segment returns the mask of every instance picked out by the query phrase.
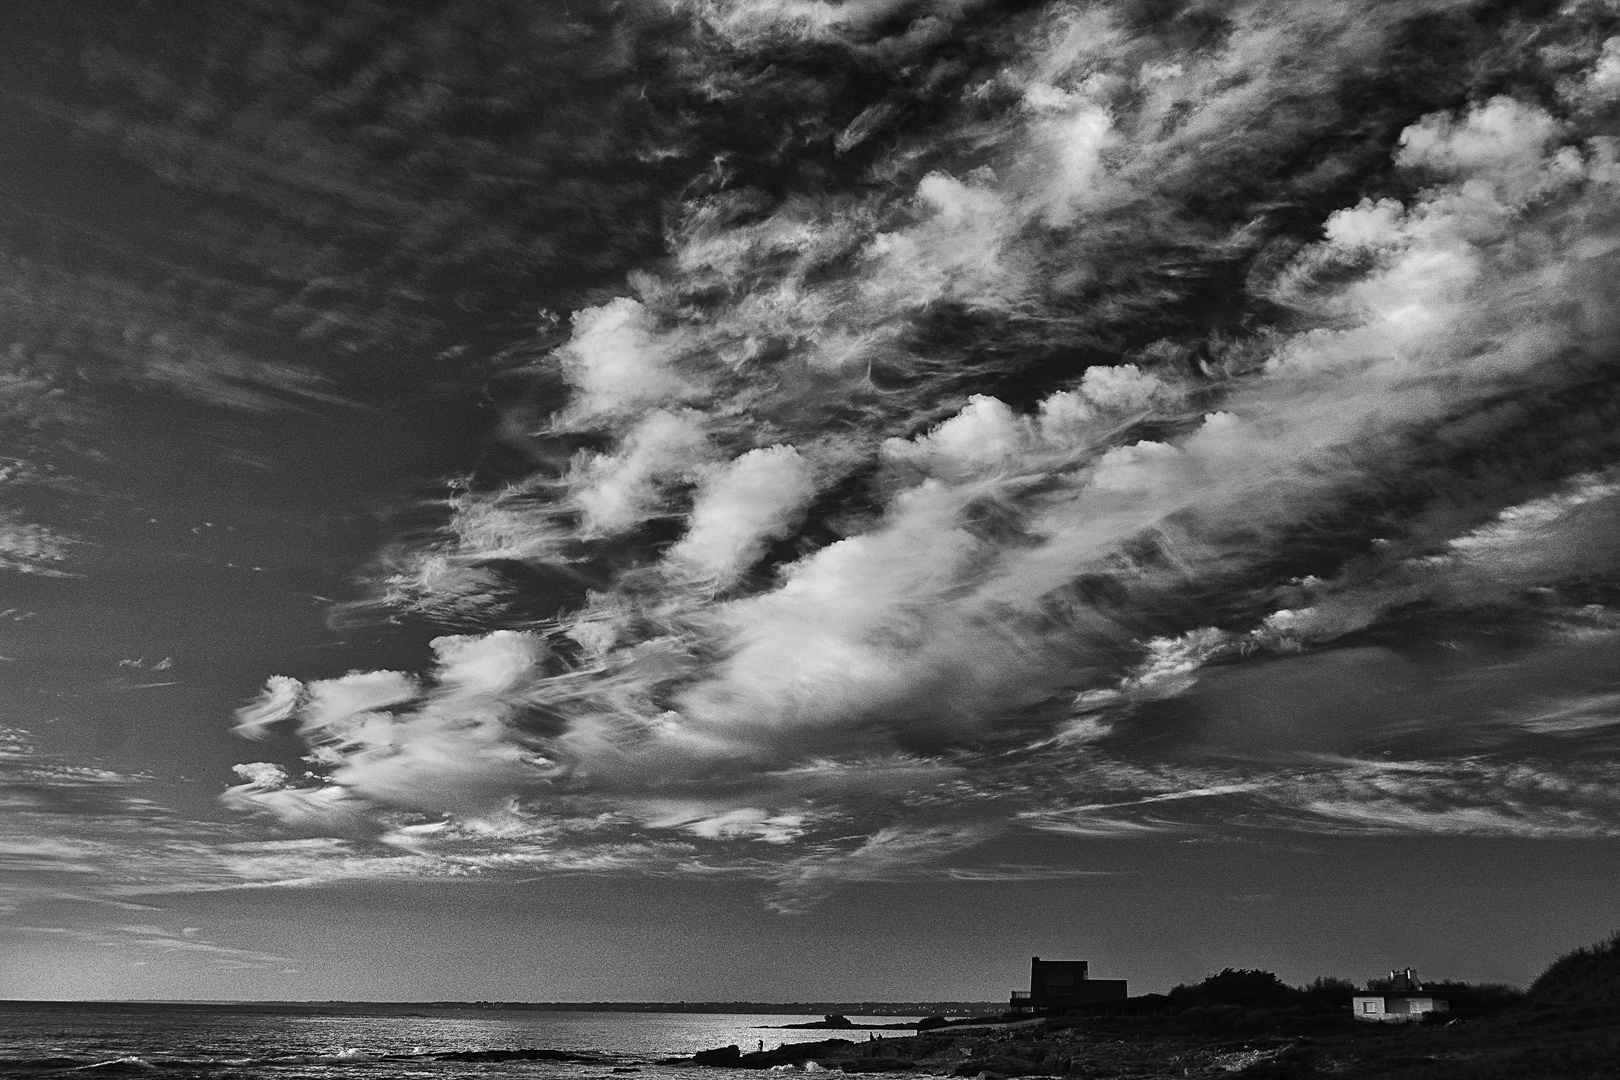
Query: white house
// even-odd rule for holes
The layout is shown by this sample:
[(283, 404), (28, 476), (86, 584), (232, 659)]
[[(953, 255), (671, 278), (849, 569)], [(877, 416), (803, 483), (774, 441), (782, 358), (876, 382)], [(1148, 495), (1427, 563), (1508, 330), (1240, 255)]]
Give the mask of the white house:
[(1365, 991), (1355, 994), (1352, 1005), (1355, 1019), (1360, 1021), (1394, 1023), (1419, 1021), (1427, 1013), (1449, 1011), (1448, 1002), (1426, 990), (1416, 978), (1414, 970), (1409, 968), (1401, 971), (1391, 971), (1387, 989)]

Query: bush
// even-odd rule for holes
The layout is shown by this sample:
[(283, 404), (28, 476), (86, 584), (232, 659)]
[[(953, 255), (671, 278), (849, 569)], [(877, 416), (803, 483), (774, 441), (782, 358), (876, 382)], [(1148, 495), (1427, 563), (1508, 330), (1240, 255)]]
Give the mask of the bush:
[(1285, 1006), (1296, 1003), (1297, 991), (1282, 982), (1274, 973), (1251, 969), (1227, 969), (1192, 986), (1181, 985), (1174, 988), (1166, 995), (1173, 1008), (1228, 1005), (1256, 1008)]
[(1285, 1014), (1276, 1009), (1252, 1009), (1239, 1005), (1219, 1004), (1207, 1006), (1196, 1006), (1179, 1014), (1177, 1019), (1182, 1023), (1194, 1028), (1214, 1032), (1255, 1033), (1269, 1030), (1279, 1025), (1285, 1018)]
[(1425, 984), (1435, 995), (1446, 1000), (1452, 1015), (1472, 1016), (1496, 1012), (1522, 1003), (1525, 999), (1525, 991), (1507, 984), (1491, 983), (1439, 982)]
[(1620, 1005), (1620, 931), (1616, 931), (1603, 941), (1591, 946), (1578, 948), (1559, 957), (1532, 983), (1527, 992), (1529, 999), (1535, 1003), (1574, 1005)]
[(1356, 985), (1347, 980), (1331, 976), (1318, 978), (1297, 990), (1300, 1005), (1309, 1014), (1339, 1013), (1348, 1009), (1357, 990)]

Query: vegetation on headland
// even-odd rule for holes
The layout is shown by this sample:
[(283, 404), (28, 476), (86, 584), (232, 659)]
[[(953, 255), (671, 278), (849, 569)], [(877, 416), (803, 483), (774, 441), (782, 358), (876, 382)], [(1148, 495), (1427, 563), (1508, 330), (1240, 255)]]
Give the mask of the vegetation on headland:
[(1560, 957), (1533, 982), (1526, 993), (1530, 1000), (1542, 1004), (1607, 1005), (1620, 1008), (1620, 931), (1616, 931), (1603, 941), (1593, 946), (1578, 948)]
[(848, 1073), (914, 1073), (996, 1080), (1048, 1077), (1124, 1078), (1237, 1076), (1253, 1080), (1567, 1080), (1620, 1076), (1620, 933), (1599, 944), (1563, 955), (1525, 991), (1497, 984), (1429, 983), (1425, 987), (1450, 1000), (1451, 1012), (1430, 1015), (1421, 1023), (1393, 1025), (1357, 1022), (1348, 1008), (1355, 986), (1340, 979), (1319, 979), (1303, 987), (1288, 986), (1270, 972), (1233, 968), (1162, 994), (1091, 1005), (1085, 1013), (969, 1027), (955, 1024), (900, 1038), (835, 1039), (749, 1054), (729, 1046), (685, 1059), (689, 1064), (751, 1069), (839, 1070)]
[[(1251, 1030), (1265, 1029), (1290, 1020), (1347, 1014), (1358, 986), (1341, 978), (1323, 977), (1299, 987), (1287, 985), (1273, 973), (1261, 970), (1228, 968), (1195, 984), (1180, 985), (1163, 994), (1149, 994), (1117, 1001), (1095, 1003), (1084, 1008), (1084, 1015), (1176, 1015), (1184, 1022), (1217, 1027), (1242, 1025)], [(1449, 1002), (1448, 1019), (1487, 1014), (1525, 1002), (1527, 993), (1507, 984), (1424, 981), (1425, 990)], [(1368, 990), (1388, 989), (1388, 979), (1374, 979), (1365, 984)]]

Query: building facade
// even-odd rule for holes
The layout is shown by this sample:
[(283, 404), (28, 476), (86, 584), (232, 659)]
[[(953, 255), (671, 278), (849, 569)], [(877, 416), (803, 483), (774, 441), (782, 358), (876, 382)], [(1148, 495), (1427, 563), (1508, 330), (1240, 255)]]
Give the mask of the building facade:
[(1371, 989), (1358, 993), (1351, 999), (1355, 1020), (1366, 1022), (1401, 1023), (1420, 1021), (1425, 1014), (1449, 1011), (1448, 1001), (1426, 990), (1412, 968), (1399, 971), (1390, 971), (1388, 988), (1375, 990)]
[(1062, 1012), (1089, 1003), (1124, 999), (1128, 996), (1126, 980), (1095, 980), (1089, 978), (1089, 963), (1085, 961), (1045, 961), (1032, 956), (1029, 991), (1012, 991), (1010, 1011), (1037, 1014)]

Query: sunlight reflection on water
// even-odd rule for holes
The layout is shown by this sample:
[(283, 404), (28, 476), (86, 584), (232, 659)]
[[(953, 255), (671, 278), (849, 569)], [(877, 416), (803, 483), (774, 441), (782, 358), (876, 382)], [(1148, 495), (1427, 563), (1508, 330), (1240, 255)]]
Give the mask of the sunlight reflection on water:
[[(820, 1020), (818, 1015), (462, 1011), (400, 1016), (293, 1016), (181, 1010), (64, 1010), (9, 1014), (0, 1033), (0, 1076), (68, 1075), (93, 1065), (92, 1075), (162, 1075), (180, 1077), (301, 1078), (558, 1076), (588, 1080), (626, 1080), (632, 1069), (645, 1080), (664, 1080), (687, 1072), (684, 1068), (652, 1065), (657, 1058), (689, 1055), (699, 1050), (735, 1043), (745, 1051), (830, 1038), (866, 1039), (867, 1032), (819, 1029), (781, 1030), (780, 1025)], [(515, 1049), (563, 1051), (599, 1059), (598, 1063), (535, 1061), (439, 1061), (429, 1055)], [(917, 1017), (850, 1018), (858, 1023), (899, 1024)]]

